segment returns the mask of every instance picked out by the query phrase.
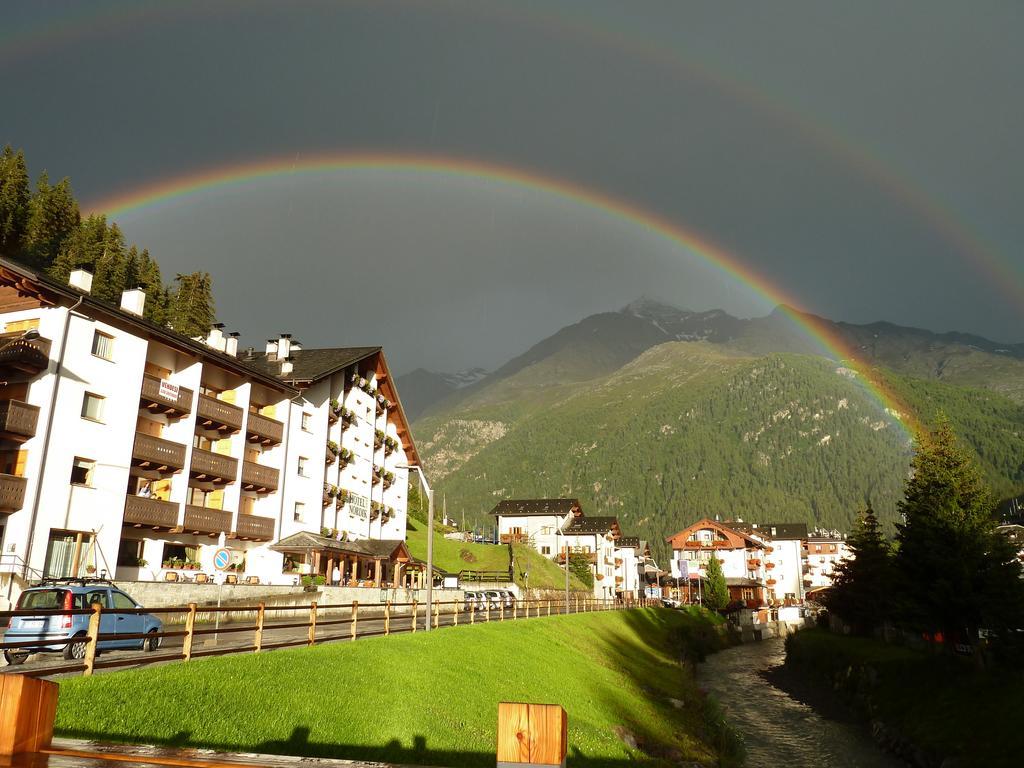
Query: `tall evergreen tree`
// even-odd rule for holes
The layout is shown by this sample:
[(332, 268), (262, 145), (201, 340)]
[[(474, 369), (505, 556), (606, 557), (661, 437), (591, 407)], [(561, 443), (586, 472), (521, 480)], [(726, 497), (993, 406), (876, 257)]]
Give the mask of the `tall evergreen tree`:
[(849, 623), (857, 634), (870, 634), (872, 630), (883, 625), (891, 615), (892, 592), (894, 585), (892, 575), (892, 549), (882, 535), (880, 525), (870, 505), (860, 516), (856, 527), (847, 542), (852, 557), (838, 563), (834, 570), (833, 583), (827, 594), (826, 603), (829, 609)]
[(177, 274), (176, 279), (177, 285), (172, 294), (169, 309), (168, 323), (174, 330), (191, 337), (206, 336), (215, 320), (214, 300), (212, 290), (212, 278), (208, 272), (194, 272), (187, 274)]
[(138, 256), (136, 279), (136, 287), (142, 288), (147, 297), (144, 312), (144, 317), (163, 326), (168, 323), (168, 313), (170, 298), (170, 293), (164, 285), (158, 263), (152, 259), (147, 249), (143, 249)]
[(67, 178), (62, 179), (57, 185), (50, 185), (46, 174), (42, 173), (37, 181), (36, 190), (29, 203), (29, 212), (24, 239), (24, 258), (29, 265), (46, 271), (53, 264), (65, 243), (80, 225), (80, 212)]
[(103, 256), (104, 250), (107, 244), (107, 226), (105, 217), (101, 215), (90, 215), (66, 240), (58, 256), (48, 270), (49, 274), (60, 281), (66, 281), (71, 272), (77, 269), (84, 269), (96, 275), (97, 264)]
[(5, 145), (0, 156), (0, 253), (12, 257), (20, 256), (26, 224), (28, 219), (30, 194), (28, 173), (22, 150), (14, 151), (10, 145)]
[(103, 249), (94, 266), (94, 283), (92, 294), (97, 298), (113, 304), (119, 304), (122, 291), (125, 289), (125, 243), (123, 234), (117, 224), (113, 223), (107, 226), (103, 238)]
[(919, 437), (904, 500), (898, 504), (905, 521), (897, 526), (898, 555), (896, 559), (901, 618), (912, 628), (929, 633), (941, 633), (947, 643), (977, 641), (979, 627), (995, 631), (1005, 636), (1024, 625), (1024, 584), (1021, 580), (1021, 566), (1009, 541), (995, 531), (994, 503), (976, 466), (958, 444), (948, 421), (942, 416), (936, 429)]
[(725, 608), (729, 602), (729, 595), (727, 583), (719, 560), (712, 554), (706, 567), (706, 581), (703, 594), (703, 605), (711, 610), (719, 611)]

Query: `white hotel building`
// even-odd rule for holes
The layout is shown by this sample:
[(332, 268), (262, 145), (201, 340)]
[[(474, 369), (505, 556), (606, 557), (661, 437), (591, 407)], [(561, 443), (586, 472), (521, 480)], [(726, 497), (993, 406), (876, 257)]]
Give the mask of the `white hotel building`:
[[(213, 328), (207, 339), (189, 339), (142, 318), (145, 297), (141, 291), (126, 291), (118, 308), (90, 297), (90, 275), (76, 271), (65, 286), (13, 262), (0, 260), (0, 604), (6, 604), (29, 581), (43, 575), (106, 576), (123, 580), (202, 580), (210, 578), (289, 585), (305, 574), (331, 577), (337, 568), (346, 584), (405, 584), (404, 566), (410, 559), (404, 543), (408, 465), (419, 463), (381, 348), (304, 350), (287, 336), (269, 343), (263, 353), (238, 352), (237, 337)], [(231, 568), (215, 569), (213, 555), (224, 548)]]

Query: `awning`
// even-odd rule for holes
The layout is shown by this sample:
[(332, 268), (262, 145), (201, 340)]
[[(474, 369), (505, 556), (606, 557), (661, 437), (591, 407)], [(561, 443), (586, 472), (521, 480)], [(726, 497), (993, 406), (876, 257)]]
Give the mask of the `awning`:
[(399, 562), (407, 562), (412, 559), (404, 540), (367, 540), (341, 541), (310, 532), (300, 532), (283, 538), (269, 548), (274, 551), (291, 553), (300, 552), (327, 552), (378, 560), (387, 560)]

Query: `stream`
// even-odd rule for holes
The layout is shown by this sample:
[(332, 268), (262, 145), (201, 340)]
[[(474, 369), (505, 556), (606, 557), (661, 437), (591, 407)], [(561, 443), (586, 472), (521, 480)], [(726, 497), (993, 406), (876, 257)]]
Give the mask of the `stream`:
[(828, 719), (770, 683), (760, 672), (783, 663), (785, 658), (784, 641), (779, 638), (740, 645), (709, 656), (697, 669), (697, 681), (723, 706), (728, 720), (745, 742), (748, 768), (899, 768), (905, 764), (883, 752), (873, 741), (864, 725), (851, 721)]

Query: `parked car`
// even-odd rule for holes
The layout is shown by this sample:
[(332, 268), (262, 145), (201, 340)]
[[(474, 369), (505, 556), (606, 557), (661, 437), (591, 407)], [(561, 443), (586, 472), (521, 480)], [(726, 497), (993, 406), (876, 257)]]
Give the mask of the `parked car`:
[(463, 610), (467, 612), (474, 612), (478, 610), (482, 607), (482, 598), (481, 594), (475, 591), (466, 591), (464, 594), (464, 606)]
[(486, 599), (491, 609), (498, 610), (502, 608), (511, 609), (515, 601), (514, 595), (507, 590), (494, 589), (485, 591)]
[[(18, 598), (16, 611), (89, 609), (92, 604), (99, 603), (104, 610), (100, 619), (100, 635), (114, 635), (114, 639), (99, 640), (97, 650), (140, 649), (152, 652), (159, 648), (162, 621), (149, 613), (133, 613), (117, 614), (116, 610), (133, 610), (143, 607), (109, 581), (89, 579), (55, 579), (25, 590)], [(79, 660), (85, 657), (87, 644), (86, 639), (90, 616), (85, 614), (57, 615), (13, 616), (3, 637), (3, 642), (23, 642), (38, 641), (38, 645), (4, 650), (4, 656), (9, 665), (22, 664), (31, 653), (61, 652), (67, 660)], [(119, 640), (118, 635), (146, 635), (142, 638), (129, 637)], [(75, 643), (58, 642), (73, 638), (83, 638)]]

